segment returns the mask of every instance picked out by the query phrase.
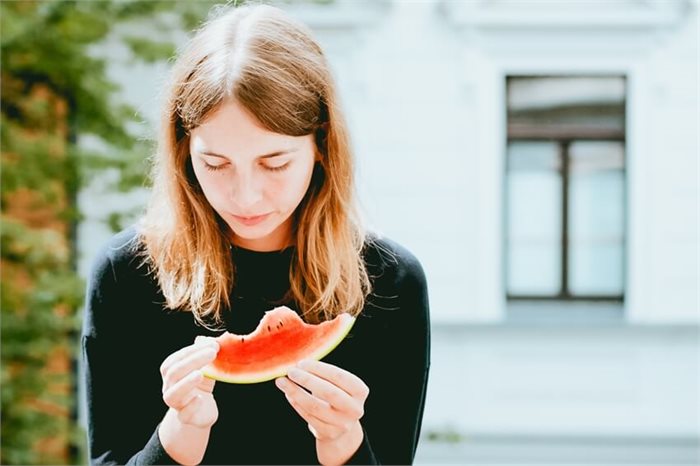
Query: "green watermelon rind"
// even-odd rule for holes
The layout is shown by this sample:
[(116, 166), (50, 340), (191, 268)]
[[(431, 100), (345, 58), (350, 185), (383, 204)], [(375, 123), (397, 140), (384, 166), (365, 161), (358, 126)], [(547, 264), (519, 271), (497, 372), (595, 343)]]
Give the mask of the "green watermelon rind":
[[(208, 366), (202, 369), (202, 373), (207, 378), (226, 383), (241, 384), (253, 384), (265, 382), (281, 377), (286, 376), (289, 370), (296, 366), (296, 362), (269, 371), (250, 374), (240, 374), (233, 376), (217, 371), (213, 368)], [(317, 351), (304, 357), (306, 359), (320, 360), (326, 356), (336, 348), (346, 337), (354, 325), (356, 318), (348, 314), (339, 316), (346, 322), (341, 322), (338, 328), (337, 337), (331, 340), (325, 345), (319, 347)]]

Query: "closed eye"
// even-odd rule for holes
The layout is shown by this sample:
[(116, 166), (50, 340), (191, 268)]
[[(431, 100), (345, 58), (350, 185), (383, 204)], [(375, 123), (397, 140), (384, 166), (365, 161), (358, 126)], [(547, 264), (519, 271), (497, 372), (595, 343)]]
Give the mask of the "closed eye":
[[(274, 166), (262, 165), (265, 170), (272, 172), (280, 172), (289, 168), (290, 162), (284, 164), (279, 166)], [(204, 161), (203, 163), (206, 169), (210, 171), (217, 171), (221, 170), (229, 164), (212, 165)]]
[(290, 162), (288, 162), (284, 164), (279, 166), (273, 166), (263, 165), (264, 168), (269, 171), (276, 172), (282, 171), (288, 168)]
[(216, 165), (212, 165), (208, 163), (204, 162), (203, 162), (206, 169), (210, 171), (217, 171), (223, 169), (226, 165), (227, 164)]

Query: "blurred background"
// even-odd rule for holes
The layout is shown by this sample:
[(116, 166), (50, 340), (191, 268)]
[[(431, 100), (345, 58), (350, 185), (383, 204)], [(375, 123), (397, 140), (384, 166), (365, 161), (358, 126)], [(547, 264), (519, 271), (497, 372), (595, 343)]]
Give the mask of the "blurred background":
[[(375, 0), (275, 2), (310, 26), (326, 51), (338, 83), (358, 160), (358, 187), (370, 227), (405, 245), (421, 259), (428, 277), (432, 319), (432, 368), (417, 464), (490, 464), (691, 465), (699, 462), (699, 167), (698, 0)], [(111, 234), (135, 221), (147, 198), (146, 158), (152, 150), (161, 93), (173, 55), (216, 2), (202, 1), (56, 1), (1, 2), (2, 154), (2, 413), (1, 464), (86, 464), (78, 343), (86, 275), (96, 252)]]

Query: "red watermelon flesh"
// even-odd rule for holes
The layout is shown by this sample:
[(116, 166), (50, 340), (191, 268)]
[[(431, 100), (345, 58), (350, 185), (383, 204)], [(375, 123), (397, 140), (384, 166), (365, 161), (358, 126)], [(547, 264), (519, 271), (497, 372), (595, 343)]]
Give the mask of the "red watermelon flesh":
[(355, 318), (347, 313), (340, 314), (332, 320), (315, 325), (305, 323), (295, 311), (283, 306), (266, 312), (255, 330), (248, 335), (240, 335), (227, 332), (216, 338), (220, 348), (215, 360), (201, 370), (206, 377), (225, 382), (242, 384), (264, 382), (284, 375), (302, 359), (321, 359), (333, 350), (346, 336), (355, 322)]

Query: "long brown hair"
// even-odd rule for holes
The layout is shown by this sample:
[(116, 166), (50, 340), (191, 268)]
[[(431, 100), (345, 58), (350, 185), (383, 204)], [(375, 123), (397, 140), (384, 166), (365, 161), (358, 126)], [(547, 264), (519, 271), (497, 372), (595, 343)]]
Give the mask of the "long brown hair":
[(190, 132), (227, 99), (234, 99), (252, 113), (267, 130), (291, 136), (314, 135), (320, 160), (316, 164), (309, 189), (294, 215), (294, 254), (290, 269), (291, 296), (310, 323), (327, 320), (343, 312), (360, 313), (371, 287), (362, 256), (363, 247), (367, 238), (357, 212), (354, 188), (353, 159), (346, 125), (340, 110), (332, 76), (322, 50), (306, 27), (275, 7), (258, 5), (239, 7), (221, 7), (197, 32), (175, 62), (165, 100), (157, 150), (153, 157), (151, 197), (139, 226), (144, 261), (156, 275), (168, 308), (191, 311), (198, 322), (208, 327), (221, 324), (223, 308), (230, 308), (229, 294), (235, 285), (228, 227), (208, 203), (194, 175), (189, 154)]

